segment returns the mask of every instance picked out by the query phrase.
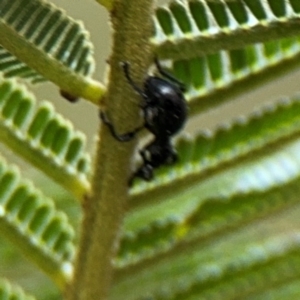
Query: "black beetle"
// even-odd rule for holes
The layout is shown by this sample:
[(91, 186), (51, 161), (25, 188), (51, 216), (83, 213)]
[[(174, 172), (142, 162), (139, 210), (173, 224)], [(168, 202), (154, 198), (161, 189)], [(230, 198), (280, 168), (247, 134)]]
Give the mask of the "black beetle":
[(132, 176), (129, 181), (129, 185), (132, 185), (134, 178), (139, 177), (148, 181), (153, 178), (153, 169), (157, 168), (165, 164), (171, 164), (177, 162), (177, 153), (171, 143), (171, 137), (181, 130), (187, 118), (187, 104), (183, 94), (185, 88), (183, 84), (167, 72), (163, 70), (158, 60), (155, 58), (155, 64), (159, 72), (163, 78), (155, 76), (148, 76), (145, 81), (143, 89), (140, 89), (133, 81), (129, 73), (129, 62), (122, 63), (123, 70), (129, 83), (137, 93), (141, 96), (143, 100), (140, 105), (144, 115), (144, 122), (143, 126), (139, 127), (132, 131), (124, 134), (118, 134), (115, 130), (113, 125), (102, 111), (100, 111), (100, 116), (103, 122), (109, 129), (112, 135), (119, 141), (123, 142), (132, 140), (135, 136), (137, 132), (146, 127), (154, 136), (154, 139), (142, 149), (139, 152), (143, 158), (143, 163)]

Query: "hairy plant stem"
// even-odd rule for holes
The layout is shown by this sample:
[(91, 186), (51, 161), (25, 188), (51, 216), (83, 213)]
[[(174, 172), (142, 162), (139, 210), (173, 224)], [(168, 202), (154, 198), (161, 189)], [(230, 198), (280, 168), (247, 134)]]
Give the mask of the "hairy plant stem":
[[(66, 294), (68, 300), (103, 300), (108, 298), (110, 286), (113, 274), (113, 260), (117, 253), (122, 223), (126, 209), (128, 194), (128, 178), (131, 172), (130, 159), (134, 149), (135, 142), (121, 143), (115, 140), (106, 127), (100, 126), (98, 147), (91, 193), (86, 199), (83, 206), (84, 212), (78, 253), (75, 265), (74, 278), (70, 284)], [(139, 112), (138, 99), (126, 81), (120, 65), (121, 60), (130, 62), (132, 77), (140, 83), (145, 75), (151, 59), (151, 49), (149, 40), (152, 35), (152, 17), (153, 0), (115, 0), (111, 15), (111, 20), (114, 32), (112, 54), (109, 60), (110, 70), (108, 78), (109, 82), (106, 95), (101, 108), (105, 110), (119, 132), (124, 132), (139, 126)], [(135, 101), (129, 100), (135, 97)]]

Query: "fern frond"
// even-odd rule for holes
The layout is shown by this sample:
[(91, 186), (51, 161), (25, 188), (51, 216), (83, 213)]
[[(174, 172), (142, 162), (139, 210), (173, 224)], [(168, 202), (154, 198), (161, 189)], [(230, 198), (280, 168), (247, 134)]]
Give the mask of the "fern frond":
[[(190, 206), (189, 210), (184, 209), (182, 204), (180, 208), (174, 207), (172, 212), (168, 211), (169, 217), (162, 214), (153, 214), (153, 210), (162, 210), (160, 206), (151, 209), (151, 219), (146, 215), (150, 212), (140, 212), (141, 216), (138, 217), (133, 215), (128, 218), (125, 223), (125, 233), (123, 239), (122, 237), (118, 260), (121, 265), (126, 264), (124, 270), (120, 270), (119, 275), (128, 276), (127, 272), (141, 268), (153, 259), (158, 261), (159, 257), (159, 253), (163, 256), (177, 255), (183, 249), (187, 252), (189, 247), (203, 246), (203, 243), (212, 239), (216, 239), (221, 235), (234, 231), (260, 218), (269, 216), (299, 203), (298, 193), (300, 192), (300, 173), (296, 178), (286, 179), (295, 175), (290, 173), (289, 167), (279, 169), (282, 175), (289, 183), (278, 183), (278, 173), (274, 173), (268, 172), (268, 167), (261, 166), (261, 173), (265, 172), (264, 178), (275, 185), (265, 189), (264, 191), (238, 192), (233, 195), (203, 198), (203, 184), (196, 190), (183, 193), (178, 197), (174, 197), (176, 201), (186, 202), (185, 206)], [(246, 170), (242, 177), (254, 178), (255, 176), (252, 171)], [(272, 164), (273, 171), (279, 165), (275, 160)], [(232, 185), (237, 180), (233, 175)], [(148, 259), (147, 263), (142, 259)], [(270, 161), (268, 165), (270, 168)]]
[[(186, 255), (195, 249), (200, 249), (214, 245), (221, 239), (228, 240), (233, 233), (246, 230), (247, 226), (258, 219), (268, 217), (292, 207), (297, 207), (299, 200), (300, 159), (299, 152), (299, 96), (295, 96), (251, 114), (248, 118), (243, 118), (207, 136), (197, 136), (193, 139), (179, 140), (178, 149), (182, 159), (179, 167), (168, 174), (168, 168), (158, 173), (162, 176), (157, 184), (167, 184), (168, 180), (177, 182), (170, 190), (158, 191), (155, 184), (141, 184), (139, 188), (148, 187), (147, 198), (137, 194), (133, 196), (143, 203), (143, 207), (131, 213), (125, 222), (125, 233), (121, 244), (116, 280), (121, 285), (129, 278), (133, 280), (153, 267), (153, 272), (168, 265), (175, 267), (179, 256)], [(178, 292), (174, 299), (186, 298), (195, 292), (199, 296), (206, 288), (196, 283), (192, 283), (193, 288)], [(180, 187), (181, 183), (179, 178), (183, 178), (197, 167), (202, 175), (195, 181), (191, 180), (188, 185)], [(173, 284), (173, 277), (170, 281), (170, 298), (177, 283)], [(235, 281), (230, 283), (229, 291), (235, 290)], [(152, 284), (143, 287), (145, 291), (153, 288)], [(298, 274), (293, 271), (291, 279), (297, 278)], [(247, 270), (244, 275), (251, 276), (251, 270)], [(260, 292), (260, 287), (256, 286), (253, 291)], [(203, 261), (194, 261), (194, 264), (201, 265)], [(210, 173), (209, 168), (219, 171)], [(239, 159), (240, 155), (245, 155), (245, 159)], [(154, 296), (161, 300), (161, 294)], [(213, 280), (212, 276), (206, 280)], [(267, 289), (272, 288), (271, 284)]]
[(157, 172), (156, 180), (148, 184), (142, 183), (132, 190), (131, 202), (132, 208), (141, 205), (148, 205), (154, 201), (160, 201), (159, 195), (167, 196), (169, 191), (174, 196), (174, 190), (180, 192), (188, 187), (190, 188), (199, 185), (199, 181), (203, 178), (207, 178), (230, 167), (236, 166), (245, 161), (264, 156), (264, 153), (270, 153), (293, 140), (299, 136), (300, 122), (299, 116), (300, 102), (299, 95), (288, 99), (283, 99), (279, 103), (266, 106), (262, 109), (253, 113), (247, 117), (240, 118), (232, 123), (219, 128), (214, 132), (209, 134), (205, 133), (197, 134), (191, 142), (186, 141), (183, 148), (179, 142), (178, 154), (184, 157), (183, 161), (172, 168), (168, 167), (163, 168)]
[(158, 7), (156, 11), (156, 15), (154, 19), (155, 29), (155, 34), (152, 41), (156, 47), (156, 51), (159, 56), (163, 58), (182, 59), (190, 58), (216, 52), (224, 49), (228, 50), (240, 48), (250, 44), (299, 35), (299, 21), (300, 13), (299, 8), (293, 0), (282, 1), (280, 0), (260, 0), (256, 1), (248, 0), (243, 1), (235, 0), (228, 1), (224, 0), (213, 1), (209, 0), (174, 0), (166, 7)]
[(7, 280), (3, 279), (0, 279), (0, 298), (4, 300), (5, 299), (24, 300), (35, 300), (35, 298), (34, 297), (27, 294), (18, 286), (13, 284), (10, 284)]
[[(118, 263), (121, 268), (117, 273), (117, 277), (122, 279), (146, 270), (149, 266), (154, 265), (161, 260), (170, 259), (182, 253), (198, 247), (202, 248), (207, 242), (211, 243), (229, 234), (262, 217), (267, 217), (277, 212), (282, 211), (298, 203), (299, 175), (299, 142), (297, 146), (287, 147), (284, 153), (282, 149), (277, 153), (269, 152), (265, 159), (260, 159), (256, 164), (252, 162), (243, 164), (236, 170), (225, 172), (221, 175), (199, 184), (196, 188), (191, 189), (187, 192), (175, 193), (171, 200), (168, 196), (162, 203), (137, 212), (129, 216), (125, 223), (127, 230), (121, 244), (122, 245)], [(240, 194), (232, 195), (232, 190), (239, 191), (243, 193), (259, 189), (265, 192), (252, 192), (246, 195)], [(223, 195), (213, 198), (207, 198), (208, 191), (212, 194), (216, 193)]]
[(200, 57), (195, 57), (191, 59), (172, 61), (171, 72), (179, 79), (186, 84), (187, 88), (185, 96), (189, 104), (191, 116), (217, 106), (224, 102), (234, 99), (234, 96), (241, 95), (246, 91), (263, 85), (270, 80), (278, 77), (288, 71), (296, 70), (300, 64), (300, 42), (299, 38), (287, 38), (281, 40), (252, 45), (239, 49), (228, 51), (222, 51), (212, 54)]
[(300, 293), (299, 288), (300, 281), (298, 278), (294, 280), (293, 279), (289, 279), (285, 284), (278, 284), (270, 288), (266, 291), (262, 292), (258, 294), (254, 294), (254, 295), (247, 298), (250, 300), (264, 300), (270, 298), (268, 299), (277, 300), (284, 300), (297, 299), (300, 297)]
[[(299, 68), (300, 62), (300, 43), (298, 37), (287, 37), (286, 33), (281, 39), (269, 41), (263, 38), (264, 43), (255, 44), (242, 47), (242, 43), (237, 44), (240, 45), (231, 50), (225, 47), (216, 51), (205, 53), (200, 55), (194, 48), (192, 54), (181, 59), (175, 58), (165, 52), (160, 57), (164, 57), (172, 60), (171, 72), (187, 86), (186, 98), (189, 103), (190, 111), (191, 116), (203, 111), (217, 106), (226, 101), (230, 101), (235, 96), (242, 94), (247, 90), (264, 84), (271, 79), (276, 78), (286, 72)], [(194, 0), (196, 1), (190, 1), (189, 5), (221, 6), (226, 5), (230, 6), (233, 10), (242, 8), (235, 8), (244, 5), (239, 1), (230, 1), (225, 3), (224, 1), (209, 2)], [(186, 2), (172, 1), (175, 6), (186, 6)], [(276, 10), (276, 0), (270, 0), (270, 6)], [(183, 51), (178, 51), (177, 43), (175, 49), (181, 54), (187, 52)], [(289, 4), (285, 2), (285, 5), (295, 7), (294, 3)], [(268, 7), (267, 2), (263, 1), (263, 7)], [(206, 34), (209, 37), (213, 36), (209, 30)], [(193, 42), (193, 38), (187, 36), (186, 38)], [(261, 0), (256, 3), (259, 9)], [(212, 13), (205, 12), (210, 16), (214, 18)], [(246, 11), (252, 12), (249, 8)], [(246, 19), (252, 20), (249, 16)], [(247, 2), (247, 6), (252, 4)], [(285, 10), (291, 12), (291, 9)]]
[(48, 199), (29, 182), (20, 178), (19, 171), (14, 167), (8, 166), (1, 158), (0, 163), (0, 182), (1, 186), (0, 201), (0, 234), (10, 241), (29, 258), (33, 261), (49, 275), (60, 286), (64, 284), (66, 280), (70, 275), (72, 268), (71, 261), (74, 254), (73, 240), (74, 236), (73, 228), (69, 224), (65, 214), (56, 210), (55, 206), (52, 200)]
[(8, 52), (2, 47), (0, 45), (0, 71), (3, 75), (3, 76), (7, 78), (14, 77), (18, 77), (23, 79), (27, 79), (28, 81), (32, 83), (36, 83), (45, 81), (45, 78), (44, 78), (32, 69), (30, 68), (25, 64), (21, 62), (15, 57)]
[[(299, 233), (291, 233), (287, 235), (279, 234), (275, 237), (271, 237), (263, 242), (257, 238), (250, 242), (243, 238), (233, 238), (230, 244), (222, 242), (213, 245), (205, 249), (196, 248), (193, 252), (186, 255), (181, 255), (167, 264), (162, 264), (136, 276), (127, 277), (114, 289), (112, 299), (139, 299), (148, 297), (152, 299), (170, 299), (174, 300), (185, 299), (231, 299), (239, 297), (245, 299), (249, 296), (254, 296), (265, 292), (277, 285), (284, 285), (291, 280), (295, 280), (299, 278), (299, 239)], [(129, 289), (133, 285), (136, 289)], [(172, 274), (170, 277), (165, 274)]]
[(71, 123), (55, 112), (53, 106), (48, 102), (44, 101), (37, 108), (35, 98), (25, 87), (18, 84), (13, 80), (3, 79), (0, 82), (0, 132), (1, 142), (7, 145), (19, 155), (30, 162), (79, 198), (89, 189), (89, 183), (86, 177), (90, 163), (88, 154), (84, 152), (85, 136), (74, 129)]
[(47, 79), (52, 81), (56, 84), (63, 90), (75, 96), (81, 96), (91, 100), (97, 103), (104, 90), (103, 86), (89, 77), (94, 70), (93, 51), (93, 47), (89, 40), (88, 34), (81, 23), (75, 21), (69, 17), (61, 10), (43, 0), (18, 0), (14, 1), (0, 0), (0, 42), (3, 47), (23, 62)]

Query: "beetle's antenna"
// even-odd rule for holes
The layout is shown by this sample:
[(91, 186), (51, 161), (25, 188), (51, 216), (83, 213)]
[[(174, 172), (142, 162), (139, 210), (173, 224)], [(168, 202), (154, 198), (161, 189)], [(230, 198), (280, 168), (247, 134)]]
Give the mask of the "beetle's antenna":
[(164, 70), (161, 65), (157, 57), (155, 57), (154, 60), (156, 66), (160, 74), (168, 79), (173, 82), (177, 84), (182, 92), (184, 92), (186, 91), (186, 87), (185, 87), (184, 83), (183, 83)]

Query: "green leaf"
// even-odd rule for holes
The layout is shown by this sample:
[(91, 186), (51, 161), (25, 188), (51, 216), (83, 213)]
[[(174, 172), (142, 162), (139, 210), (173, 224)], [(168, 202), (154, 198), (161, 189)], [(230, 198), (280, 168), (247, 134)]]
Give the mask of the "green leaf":
[[(296, 209), (299, 199), (299, 120), (299, 95), (268, 106), (219, 129), (209, 135), (199, 135), (191, 139), (180, 140), (177, 146), (181, 159), (180, 165), (158, 172), (161, 177), (154, 183), (137, 185), (136, 190), (146, 188), (147, 198), (140, 194), (133, 195), (143, 205), (129, 215), (125, 223), (125, 232), (121, 245), (120, 255), (117, 260), (116, 285), (120, 284), (119, 297), (127, 284), (134, 285), (138, 277), (141, 284), (141, 294), (128, 295), (129, 299), (141, 297), (143, 291), (147, 291), (156, 299), (163, 299), (168, 296), (172, 299), (195, 299), (203, 293), (203, 298), (210, 297), (211, 289), (216, 298), (224, 290), (224, 300), (236, 296), (241, 289), (240, 273), (235, 276), (233, 271), (229, 270), (215, 286), (213, 274), (209, 275), (203, 283), (198, 274), (194, 277), (183, 271), (190, 268), (181, 264), (178, 269), (184, 278), (180, 280), (184, 288), (176, 281), (176, 274), (167, 269), (169, 265), (176, 269), (176, 261), (187, 261), (192, 249), (200, 249), (214, 245), (223, 239), (228, 243), (227, 247), (233, 247), (234, 243), (228, 239), (238, 231), (246, 231), (249, 223), (256, 227), (259, 218), (269, 218), (275, 213), (282, 212), (291, 207)], [(268, 274), (279, 272), (293, 261), (294, 254), (286, 253), (286, 256), (276, 258), (269, 267), (257, 261), (257, 267), (261, 273), (246, 268), (243, 272), (246, 281), (264, 275), (263, 285), (258, 284), (241, 294), (244, 297), (260, 292), (265, 293), (272, 287), (274, 282), (282, 284), (299, 276), (296, 268), (268, 282)], [(180, 180), (197, 169), (203, 175), (183, 187)], [(162, 274), (172, 273), (167, 291), (162, 284)], [(198, 260), (193, 260), (192, 264), (202, 267), (205, 261), (200, 259), (208, 250), (204, 249)], [(169, 181), (176, 184), (169, 189), (160, 190), (159, 185), (167, 187)], [(233, 256), (232, 264), (237, 263)], [(288, 237), (286, 243), (294, 238)], [(210, 168), (218, 170), (210, 172)], [(208, 285), (208, 294), (205, 292)], [(154, 293), (149, 292), (156, 289)]]
[(186, 59), (223, 50), (237, 49), (250, 44), (268, 41), (298, 35), (300, 32), (298, 24), (300, 15), (299, 9), (294, 0), (289, 0), (285, 1), (281, 0), (248, 0), (242, 1), (238, 0), (224, 1), (198, 0), (172, 0), (168, 6), (158, 7), (154, 21), (155, 27), (155, 34), (152, 41), (156, 48), (156, 52), (161, 58)]
[(0, 45), (0, 72), (2, 72), (4, 76), (8, 78), (13, 77), (18, 77), (26, 79), (32, 83), (35, 83), (45, 81), (45, 79), (40, 75), (32, 69), (30, 68), (25, 64), (21, 62), (3, 48)]
[[(255, 222), (259, 218), (271, 215), (281, 210), (281, 211), (299, 203), (299, 195), (300, 174), (295, 178), (289, 179), (287, 183), (279, 183), (275, 181), (278, 180), (274, 174), (269, 174), (268, 169), (261, 166), (261, 172), (265, 172), (264, 176), (275, 185), (263, 191), (246, 192), (220, 196), (212, 198), (198, 196), (203, 194), (203, 187), (198, 189), (197, 191), (184, 193), (179, 196), (172, 199), (173, 211), (170, 210), (170, 203), (164, 207), (165, 214), (153, 213), (162, 209), (162, 205), (152, 209), (152, 216), (150, 210), (131, 215), (127, 219), (125, 223), (125, 233), (121, 241), (121, 245), (118, 260), (120, 266), (125, 265), (125, 269), (120, 271), (119, 276), (125, 276), (126, 272), (130, 272), (132, 263), (136, 269), (139, 261), (141, 269), (147, 259), (152, 258), (158, 261), (166, 250), (170, 257), (183, 249), (188, 252), (190, 246), (200, 245), (212, 239), (217, 239), (221, 236), (233, 230), (239, 229), (251, 222)], [(240, 173), (241, 177), (255, 178), (253, 170), (245, 170), (244, 174)], [(288, 178), (292, 174), (288, 174), (289, 170), (285, 170), (282, 167), (280, 176)], [(273, 169), (281, 167), (275, 162), (273, 162)], [(178, 201), (185, 202), (185, 204), (177, 205)], [(233, 176), (232, 183), (238, 180)]]
[[(192, 55), (179, 59), (170, 55), (165, 53), (159, 57), (171, 58), (171, 72), (187, 86), (186, 98), (189, 103), (190, 111), (191, 116), (217, 106), (226, 101), (232, 100), (235, 96), (240, 95), (246, 91), (251, 90), (255, 87), (264, 85), (267, 82), (282, 75), (286, 72), (298, 69), (300, 61), (299, 49), (299, 38), (286, 38), (286, 33), (282, 39), (266, 42), (266, 38), (263, 39), (264, 43), (251, 45), (241, 48), (242, 42), (232, 50), (224, 50), (209, 54), (201, 55), (194, 48)], [(230, 1), (225, 4), (231, 6), (238, 6), (243, 5), (238, 1)], [(177, 43), (175, 49), (180, 53), (187, 53), (184, 51), (178, 51)], [(184, 4), (175, 1), (176, 5), (180, 6)], [(191, 1), (190, 5), (197, 3), (200, 1)], [(216, 6), (223, 6), (222, 2), (218, 2)], [(194, 41), (194, 39), (188, 36), (188, 41)], [(270, 1), (271, 6), (276, 2)], [(209, 1), (209, 5), (216, 5)], [(211, 38), (211, 31), (209, 35)]]
[(279, 103), (266, 106), (264, 108), (253, 113), (247, 117), (242, 117), (232, 123), (226, 124), (215, 131), (210, 133), (201, 133), (195, 136), (190, 142), (180, 143), (178, 148), (179, 158), (183, 155), (184, 159), (175, 166), (171, 167), (165, 167), (158, 171), (155, 180), (148, 184), (142, 183), (138, 185), (132, 190), (131, 203), (132, 209), (142, 204), (142, 206), (161, 201), (161, 197), (165, 199), (169, 194), (180, 193), (186, 189), (198, 186), (200, 180), (207, 179), (216, 174), (230, 168), (235, 167), (248, 161), (256, 160), (268, 153), (276, 150), (292, 141), (295, 141), (299, 134), (300, 124), (299, 114), (300, 104), (300, 99), (298, 95), (289, 99), (284, 99)]
[(73, 259), (74, 251), (73, 241), (74, 235), (73, 229), (69, 224), (65, 214), (56, 210), (55, 206), (52, 200), (46, 197), (29, 182), (20, 178), (19, 171), (14, 167), (8, 166), (1, 158), (0, 163), (0, 183), (1, 187), (0, 198), (0, 233), (17, 247), (20, 251), (34, 262), (41, 268), (60, 286), (64, 284), (66, 279), (70, 277), (72, 270), (71, 260)]
[[(238, 298), (245, 299), (249, 296), (257, 295), (279, 285), (284, 285), (288, 282), (299, 278), (299, 234), (279, 234), (275, 237), (268, 238), (263, 241), (259, 238), (253, 238), (249, 232), (241, 236), (234, 237), (228, 242), (218, 242), (208, 247), (203, 246), (185, 255), (179, 255), (172, 260), (153, 267), (148, 268), (147, 272), (140, 273), (136, 276), (129, 276), (114, 288), (112, 299), (139, 299), (148, 297), (152, 299), (170, 299), (174, 300), (185, 299), (231, 299)], [(251, 243), (247, 238), (252, 237)], [(129, 288), (135, 286), (134, 290)]]
[(205, 181), (199, 182), (197, 186), (168, 197), (162, 202), (131, 213), (125, 220), (125, 233), (121, 241), (121, 248), (117, 262), (120, 269), (117, 275), (123, 278), (138, 271), (145, 271), (149, 265), (154, 265), (160, 261), (190, 250), (221, 239), (234, 232), (240, 230), (250, 223), (255, 223), (261, 218), (266, 218), (276, 213), (284, 211), (299, 204), (300, 162), (299, 152), (300, 146), (299, 140), (282, 148), (278, 151), (269, 151), (265, 157), (242, 164), (238, 168), (233, 168)]
[(7, 0), (0, 0), (0, 42), (3, 47), (23, 62), (47, 79), (52, 81), (56, 84), (63, 90), (77, 97), (81, 96), (91, 100), (97, 103), (104, 90), (100, 83), (94, 81), (89, 77), (94, 70), (93, 51), (93, 47), (89, 40), (88, 34), (81, 23), (75, 21), (69, 17), (62, 11), (49, 3), (39, 0), (17, 0), (13, 1)]
[[(121, 242), (121, 247), (117, 261), (116, 281), (121, 282), (127, 278), (139, 277), (143, 272), (147, 273), (149, 266), (154, 267), (160, 263), (173, 265), (172, 257), (176, 260), (178, 256), (217, 241), (240, 230), (264, 217), (269, 217), (274, 214), (296, 206), (299, 202), (299, 180), (300, 176), (299, 167), (300, 163), (299, 150), (299, 97), (295, 97), (254, 113), (250, 117), (216, 132), (209, 138), (211, 142), (200, 139), (180, 141), (178, 147), (182, 160), (177, 170), (163, 175), (162, 185), (166, 183), (166, 179), (182, 178), (197, 167), (204, 173), (202, 177), (184, 188), (178, 187), (178, 183), (169, 190), (167, 189), (161, 194), (155, 190), (155, 185), (150, 185), (146, 199), (141, 196), (143, 206), (129, 214), (125, 221), (125, 233)], [(232, 164), (222, 166), (221, 160), (238, 155), (251, 149), (249, 157)], [(212, 174), (204, 169), (209, 165), (220, 170)], [(266, 149), (261, 153), (253, 151), (260, 145)]]
[(4, 279), (0, 279), (0, 299), (24, 300), (32, 300), (36, 299), (32, 296), (30, 296), (23, 291), (19, 286), (11, 284), (6, 280)]
[(240, 95), (258, 86), (262, 86), (271, 80), (277, 78), (286, 72), (298, 69), (300, 64), (300, 41), (298, 37), (296, 38), (289, 38), (258, 44), (248, 46), (243, 48), (227, 51), (221, 51), (216, 53), (190, 59), (178, 60), (172, 61), (171, 72), (187, 86), (187, 91), (185, 95), (190, 107), (189, 115), (192, 116), (196, 114), (218, 106), (226, 101), (231, 101), (235, 96)]
[(18, 84), (13, 80), (2, 79), (0, 82), (0, 132), (1, 142), (5, 144), (18, 154), (48, 175), (80, 199), (89, 187), (89, 183), (87, 179), (87, 174), (89, 170), (90, 161), (89, 157), (84, 148), (85, 144), (85, 137), (82, 133), (75, 130), (70, 122), (54, 111), (53, 106), (48, 102), (44, 101), (37, 107), (35, 98), (25, 87)]

